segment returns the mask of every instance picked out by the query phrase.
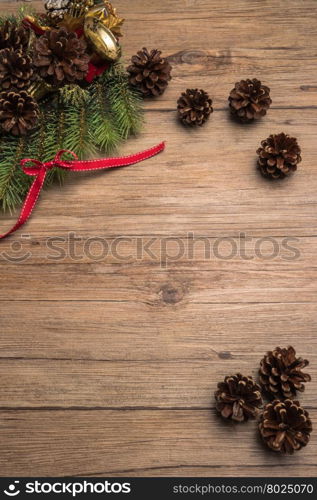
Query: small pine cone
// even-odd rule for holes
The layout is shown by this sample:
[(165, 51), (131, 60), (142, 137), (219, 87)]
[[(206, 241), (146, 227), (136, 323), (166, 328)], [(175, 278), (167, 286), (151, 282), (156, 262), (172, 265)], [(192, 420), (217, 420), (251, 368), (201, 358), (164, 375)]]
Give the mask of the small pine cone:
[(277, 452), (285, 454), (292, 454), (308, 444), (312, 430), (312, 424), (308, 412), (301, 407), (299, 402), (288, 399), (284, 401), (276, 400), (266, 405), (260, 418), (259, 429), (262, 439), (269, 448)]
[(282, 179), (289, 175), (293, 172), (297, 170), (297, 166), (301, 161), (301, 149), (297, 142), (297, 139), (289, 136), (284, 133), (282, 133), (275, 135), (271, 135), (265, 140), (261, 141), (261, 146), (257, 151), (259, 158), (257, 164), (259, 169), (264, 177), (274, 179)]
[(309, 364), (309, 361), (296, 356), (296, 350), (291, 346), (283, 349), (279, 347), (272, 351), (267, 352), (267, 353), (261, 361), (259, 373), (260, 377), (260, 383), (264, 391), (273, 398), (291, 398), (296, 396), (297, 391), (303, 392), (306, 389), (304, 383), (311, 381), (310, 375), (301, 371), (304, 368)]
[(183, 92), (177, 102), (178, 115), (180, 120), (187, 125), (196, 126), (194, 125), (202, 126), (206, 122), (210, 115), (213, 111), (212, 105), (212, 101), (209, 96), (204, 90), (192, 89), (187, 89), (186, 92)]
[(250, 418), (255, 418), (262, 404), (262, 399), (259, 385), (250, 377), (243, 376), (239, 373), (235, 375), (225, 377), (224, 382), (218, 383), (218, 389), (215, 393), (216, 404), (216, 408), (223, 418), (230, 419), (240, 422), (246, 421)]
[(167, 60), (161, 57), (161, 51), (155, 49), (150, 52), (145, 48), (144, 48), (136, 54), (138, 55), (133, 56), (131, 60), (132, 64), (127, 69), (127, 71), (130, 75), (129, 80), (131, 85), (137, 87), (142, 92), (144, 96), (158, 96), (163, 94), (166, 89), (171, 78), (171, 66)]
[(32, 60), (28, 55), (20, 50), (6, 49), (2, 49), (0, 52), (0, 84), (3, 89), (24, 89), (30, 84), (33, 74)]
[(34, 47), (34, 65), (38, 70), (40, 76), (48, 83), (54, 86), (58, 86), (68, 83), (73, 83), (77, 81), (83, 80), (88, 70), (89, 55), (86, 53), (87, 45), (84, 39), (79, 39), (75, 33), (69, 32), (63, 27), (58, 30), (50, 30), (35, 40)]
[(39, 115), (39, 108), (37, 102), (24, 90), (19, 92), (11, 91), (5, 91), (0, 93), (0, 127), (4, 132), (11, 133), (16, 136), (21, 136), (26, 135), (28, 131), (32, 130), (36, 125)]
[(28, 46), (30, 37), (30, 31), (26, 29), (21, 25), (17, 26), (17, 25), (7, 20), (0, 28), (0, 50), (8, 48), (15, 50), (19, 49), (26, 50)]
[(270, 96), (270, 91), (269, 87), (262, 85), (260, 80), (254, 79), (247, 79), (236, 83), (229, 96), (229, 105), (231, 112), (236, 118), (243, 123), (247, 123), (264, 116), (272, 103)]

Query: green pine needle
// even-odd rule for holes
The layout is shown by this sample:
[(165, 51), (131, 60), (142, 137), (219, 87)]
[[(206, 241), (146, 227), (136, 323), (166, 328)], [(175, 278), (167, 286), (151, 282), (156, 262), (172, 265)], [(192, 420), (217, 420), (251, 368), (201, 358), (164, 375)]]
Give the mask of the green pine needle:
[(91, 85), (90, 94), (90, 100), (88, 104), (89, 114), (89, 127), (92, 132), (93, 130), (93, 139), (98, 149), (103, 153), (110, 154), (114, 152), (121, 140), (120, 135), (116, 127), (114, 119), (109, 109), (103, 86), (99, 81), (98, 81)]
[(20, 160), (23, 156), (25, 150), (26, 142), (24, 138), (18, 138), (11, 136), (2, 141), (0, 155), (0, 206), (5, 211), (9, 210), (11, 212), (18, 205), (22, 203), (25, 196), (32, 181), (31, 178), (24, 174), (20, 165)]
[(114, 117), (115, 123), (123, 140), (126, 139), (131, 135), (135, 135), (139, 133), (142, 127), (143, 122), (142, 105), (142, 98), (139, 92), (131, 87), (129, 84), (128, 78), (121, 65), (119, 64), (115, 64), (112, 69), (105, 73), (101, 79), (109, 104), (112, 113)]

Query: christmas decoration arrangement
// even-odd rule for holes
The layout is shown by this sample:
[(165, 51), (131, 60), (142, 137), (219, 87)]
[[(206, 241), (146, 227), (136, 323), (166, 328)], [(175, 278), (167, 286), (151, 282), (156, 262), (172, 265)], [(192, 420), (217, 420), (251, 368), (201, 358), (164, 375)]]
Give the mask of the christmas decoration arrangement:
[[(310, 375), (301, 371), (309, 364), (308, 360), (297, 357), (295, 349), (291, 345), (287, 348), (278, 347), (268, 352), (260, 362), (259, 377), (260, 386), (249, 376), (245, 376), (239, 373), (231, 376), (226, 376), (223, 382), (218, 383), (215, 394), (216, 408), (217, 413), (224, 419), (242, 422), (259, 417), (259, 430), (263, 443), (272, 450), (284, 454), (292, 454), (308, 444), (312, 430), (312, 423), (307, 411), (300, 405), (299, 401), (292, 399), (297, 396), (297, 391), (303, 392), (305, 388), (304, 383), (311, 381)], [(268, 402), (261, 411), (263, 401), (261, 392), (273, 401)]]
[[(25, 158), (35, 158), (44, 163), (51, 161), (59, 150), (67, 149), (75, 153), (80, 160), (102, 153), (109, 154), (114, 151), (120, 142), (139, 132), (142, 122), (142, 94), (161, 95), (170, 79), (171, 67), (161, 56), (159, 51), (148, 52), (145, 48), (140, 55), (132, 59), (137, 72), (131, 66), (127, 72), (120, 63), (121, 49), (119, 41), (124, 20), (120, 18), (112, 4), (106, 0), (46, 0), (45, 4), (46, 12), (27, 14), (24, 8), (15, 16), (0, 16), (0, 205), (3, 210), (11, 210), (23, 202), (30, 186), (30, 177), (20, 168), (20, 161)], [(55, 179), (62, 181), (67, 170), (53, 167), (46, 176), (45, 185), (49, 184)]]
[[(0, 16), (0, 209), (11, 211), (25, 200), (15, 231), (30, 215), (41, 189), (56, 180), (62, 182), (67, 171), (93, 170), (91, 163), (60, 159), (67, 151), (79, 161), (104, 153), (108, 156), (116, 149), (120, 142), (139, 132), (142, 124), (142, 96), (161, 96), (171, 78), (171, 67), (158, 50), (149, 51), (145, 48), (132, 59), (132, 65), (125, 71), (120, 61), (121, 53), (120, 40), (123, 22), (110, 2), (106, 0), (46, 0), (45, 5), (46, 13), (28, 13), (22, 8), (17, 16)], [(141, 161), (161, 151), (165, 147), (162, 143), (147, 151), (122, 159), (112, 158), (110, 164), (107, 160), (93, 164), (97, 169), (124, 166)], [(0, 239), (12, 233), (12, 229), (0, 237)], [(36, 179), (31, 183), (32, 175)]]

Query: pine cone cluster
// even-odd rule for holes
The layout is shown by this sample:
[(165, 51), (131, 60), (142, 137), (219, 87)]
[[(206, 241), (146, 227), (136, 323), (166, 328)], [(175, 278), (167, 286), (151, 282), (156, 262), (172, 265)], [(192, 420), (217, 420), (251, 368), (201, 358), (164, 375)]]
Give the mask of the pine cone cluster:
[(22, 90), (23, 91), (5, 91), (0, 93), (0, 126), (2, 130), (8, 133), (11, 133), (16, 136), (24, 135), (35, 127), (39, 116), (39, 108), (37, 103), (26, 91)]
[(0, 51), (0, 82), (2, 89), (25, 89), (30, 83), (33, 73), (32, 60), (26, 53), (19, 49), (16, 50), (7, 48)]
[(158, 96), (163, 94), (166, 89), (171, 78), (171, 66), (167, 60), (161, 57), (161, 51), (155, 49), (150, 52), (145, 48), (144, 48), (131, 58), (132, 64), (126, 69), (130, 75), (129, 80), (131, 85), (139, 89), (144, 96)]
[(281, 133), (276, 135), (271, 135), (265, 140), (261, 142), (261, 147), (256, 151), (259, 157), (257, 165), (263, 176), (272, 179), (282, 179), (289, 175), (293, 172), (297, 170), (297, 166), (301, 161), (301, 149), (297, 142), (297, 138), (293, 138), (284, 133)]
[(259, 372), (261, 385), (266, 394), (274, 398), (280, 397), (283, 398), (291, 398), (296, 396), (297, 391), (303, 392), (305, 389), (305, 383), (310, 381), (311, 379), (310, 375), (301, 371), (310, 363), (306, 360), (296, 356), (296, 350), (291, 346), (284, 349), (277, 347), (274, 351), (269, 351), (260, 362), (260, 368)]
[(259, 430), (264, 443), (272, 450), (285, 454), (292, 454), (308, 444), (312, 430), (312, 424), (308, 412), (301, 407), (298, 401), (287, 399), (284, 401), (275, 400), (265, 406), (259, 425)]
[(66, 83), (73, 83), (77, 81), (83, 80), (88, 70), (88, 64), (90, 57), (86, 51), (87, 47), (86, 43), (83, 39), (79, 39), (74, 32), (69, 32), (63, 27), (58, 30), (52, 30), (47, 32), (35, 40), (34, 45), (34, 65), (38, 70), (41, 77), (53, 86), (59, 86)]
[(232, 114), (240, 121), (244, 123), (247, 123), (264, 116), (272, 103), (270, 96), (270, 91), (269, 87), (262, 85), (261, 81), (254, 79), (247, 79), (236, 83), (234, 89), (230, 92), (229, 99), (229, 106)]
[(177, 102), (178, 116), (179, 118), (184, 124), (194, 126), (196, 125), (201, 126), (206, 122), (210, 115), (213, 111), (212, 105), (212, 101), (209, 96), (204, 90), (192, 89), (187, 89), (186, 92), (183, 92)]
[(216, 408), (223, 418), (234, 420), (238, 422), (246, 421), (250, 418), (255, 418), (262, 404), (262, 399), (259, 385), (250, 377), (244, 376), (239, 373), (235, 375), (225, 377), (224, 382), (218, 383), (218, 389), (215, 393), (216, 404)]
[(30, 32), (21, 25), (17, 26), (17, 25), (7, 20), (0, 28), (0, 50), (5, 49), (22, 50), (26, 50), (28, 46), (30, 37)]

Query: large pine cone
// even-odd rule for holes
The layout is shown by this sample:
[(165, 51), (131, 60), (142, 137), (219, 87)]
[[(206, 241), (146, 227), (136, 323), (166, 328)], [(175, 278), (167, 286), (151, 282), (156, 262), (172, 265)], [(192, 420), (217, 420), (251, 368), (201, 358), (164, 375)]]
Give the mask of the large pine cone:
[(259, 372), (260, 376), (260, 383), (267, 394), (274, 398), (280, 397), (283, 398), (291, 398), (296, 396), (297, 391), (303, 392), (306, 389), (304, 383), (309, 382), (311, 379), (310, 375), (301, 371), (309, 364), (308, 360), (296, 357), (296, 350), (291, 346), (287, 348), (283, 348), (278, 347), (274, 350), (268, 352), (260, 362), (260, 368)]
[(16, 92), (14, 91), (5, 91), (0, 93), (0, 126), (5, 132), (10, 133), (16, 136), (21, 136), (26, 135), (28, 131), (33, 129), (37, 122), (39, 115), (39, 108), (37, 102), (25, 91)]
[(17, 25), (7, 20), (0, 28), (0, 50), (7, 48), (11, 48), (15, 50), (20, 49), (26, 50), (28, 46), (30, 36), (30, 32), (21, 25)]
[(284, 401), (275, 400), (265, 406), (259, 425), (259, 430), (263, 440), (270, 449), (285, 454), (292, 454), (308, 444), (312, 430), (312, 424), (308, 412), (301, 407), (298, 401), (294, 401), (287, 399)]
[(4, 89), (25, 89), (30, 83), (33, 73), (32, 60), (28, 55), (20, 50), (6, 49), (2, 49), (0, 52), (0, 86)]
[(230, 419), (240, 422), (256, 417), (262, 404), (262, 399), (259, 385), (250, 377), (243, 376), (239, 373), (235, 375), (225, 377), (224, 382), (218, 383), (218, 389), (215, 393), (216, 404), (216, 408), (223, 418)]
[(206, 121), (209, 117), (213, 110), (212, 105), (212, 101), (209, 96), (204, 90), (192, 89), (187, 89), (187, 91), (182, 93), (177, 103), (178, 114), (179, 118), (184, 124), (193, 126), (195, 125), (202, 126)]
[(64, 28), (48, 31), (37, 39), (34, 44), (34, 65), (39, 71), (39, 75), (49, 83), (54, 86), (59, 86), (63, 84), (70, 83), (83, 80), (88, 70), (88, 63), (90, 58), (86, 51), (87, 46), (84, 39), (78, 39), (77, 35), (73, 32), (69, 32)]
[(282, 179), (289, 175), (293, 172), (297, 170), (297, 166), (301, 161), (301, 149), (297, 142), (297, 139), (289, 136), (284, 133), (281, 133), (276, 135), (271, 135), (265, 140), (261, 141), (261, 147), (256, 151), (259, 156), (257, 165), (264, 177), (275, 179)]
[(229, 99), (229, 106), (233, 115), (243, 123), (247, 123), (264, 116), (272, 103), (270, 96), (270, 91), (269, 87), (262, 85), (261, 81), (254, 79), (247, 79), (236, 83), (234, 89), (230, 92)]
[(135, 86), (142, 92), (144, 96), (158, 96), (163, 94), (166, 89), (171, 78), (171, 66), (167, 60), (161, 57), (161, 51), (155, 49), (150, 52), (145, 48), (144, 48), (136, 54), (138, 55), (133, 56), (131, 60), (132, 64), (126, 69), (130, 75), (129, 80), (131, 85)]

